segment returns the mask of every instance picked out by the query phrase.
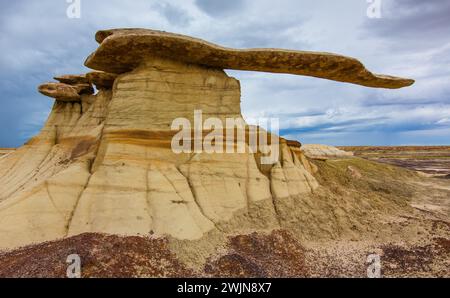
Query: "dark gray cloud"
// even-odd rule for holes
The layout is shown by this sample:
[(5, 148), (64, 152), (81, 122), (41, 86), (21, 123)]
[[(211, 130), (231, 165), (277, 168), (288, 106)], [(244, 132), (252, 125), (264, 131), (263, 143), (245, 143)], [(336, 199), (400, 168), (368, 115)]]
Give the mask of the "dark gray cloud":
[[(416, 143), (432, 142), (437, 143), (438, 136), (433, 134), (433, 129), (442, 138), (442, 142), (447, 143), (444, 136), (449, 133), (449, 123), (446, 119), (450, 116), (450, 71), (450, 40), (446, 37), (450, 35), (450, 1), (444, 0), (427, 1), (413, 0), (397, 0), (393, 1), (382, 1), (382, 19), (366, 19), (360, 35), (362, 41), (372, 40), (376, 42), (375, 46), (379, 49), (387, 49), (391, 54), (386, 64), (392, 63), (396, 70), (399, 58), (404, 60), (401, 70), (405, 75), (416, 79), (416, 83), (412, 87), (399, 91), (391, 91), (369, 90), (361, 101), (361, 105), (369, 109), (375, 109), (389, 114), (393, 111), (403, 111), (403, 116), (400, 112), (395, 115), (400, 119), (393, 118), (384, 125), (377, 126), (378, 130), (390, 135), (404, 133), (417, 138)], [(426, 111), (426, 116), (421, 117), (407, 116), (416, 111)], [(429, 136), (423, 132), (428, 132)]]
[(450, 1), (446, 0), (435, 0), (431, 1), (415, 0), (397, 0), (393, 1), (382, 1), (382, 18), (378, 19), (368, 19), (366, 24), (368, 32), (370, 30), (371, 34), (376, 35), (390, 41), (395, 47), (409, 47), (413, 51), (420, 48), (442, 44), (446, 36), (450, 36)]
[[(242, 23), (233, 28), (237, 34), (236, 33), (234, 38), (228, 42), (235, 47), (246, 48), (271, 47), (278, 47), (291, 48), (304, 49), (310, 46), (303, 40), (300, 42), (291, 39), (291, 33), (288, 31), (294, 27), (301, 28), (302, 22), (296, 18), (286, 18), (281, 20), (268, 20), (258, 19), (252, 22)], [(229, 32), (228, 36), (233, 36)]]
[(207, 14), (215, 17), (220, 16), (225, 16), (230, 15), (244, 8), (246, 3), (246, 0), (196, 0), (195, 2), (198, 7)]
[[(280, 131), (281, 136), (291, 139), (299, 139), (306, 143), (321, 143), (333, 145), (413, 145), (442, 144), (446, 136), (450, 134), (450, 107), (440, 104), (411, 108), (406, 108), (402, 105), (387, 108), (379, 107), (371, 115), (364, 115), (364, 107), (359, 110), (339, 112), (328, 114), (320, 114), (302, 115), (297, 119), (304, 120), (283, 127)], [(434, 112), (442, 109), (440, 113)]]
[(176, 26), (188, 26), (192, 20), (192, 19), (188, 13), (188, 12), (180, 8), (174, 6), (168, 3), (160, 2), (156, 3), (158, 4), (153, 5), (154, 8), (172, 24)]
[(0, 12), (0, 102), (1, 106), (0, 129), (0, 147), (11, 147), (21, 145), (40, 130), (53, 103), (52, 99), (44, 97), (37, 92), (37, 86), (44, 82), (52, 80), (52, 76), (57, 74), (86, 72), (83, 62), (88, 52), (96, 46), (92, 39), (93, 33), (89, 28), (88, 24), (68, 19), (65, 14), (68, 4), (64, 1), (47, 0), (38, 2), (19, 0), (20, 1), (2, 1)]

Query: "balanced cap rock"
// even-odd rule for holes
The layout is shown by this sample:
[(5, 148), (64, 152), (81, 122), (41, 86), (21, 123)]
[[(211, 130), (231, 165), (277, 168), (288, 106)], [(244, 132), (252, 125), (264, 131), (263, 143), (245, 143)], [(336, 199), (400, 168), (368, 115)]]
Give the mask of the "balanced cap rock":
[[(299, 149), (300, 144), (280, 139), (278, 160), (271, 166), (261, 164), (259, 154), (248, 151), (244, 153), (175, 153), (170, 146), (175, 132), (170, 128), (174, 119), (185, 118), (194, 123), (194, 110), (201, 110), (205, 118), (214, 117), (224, 121), (229, 118), (243, 120), (240, 107), (240, 82), (224, 73), (223, 69), (253, 70), (304, 75), (373, 87), (398, 88), (411, 85), (413, 80), (373, 74), (355, 59), (333, 54), (271, 49), (238, 50), (221, 47), (195, 38), (152, 30), (137, 29), (102, 30), (95, 36), (100, 46), (86, 61), (86, 66), (98, 71), (82, 75), (55, 77), (61, 83), (48, 83), (39, 88), (40, 92), (57, 100), (41, 132), (24, 145), (0, 159), (0, 248), (10, 248), (92, 232), (128, 235), (170, 236), (180, 240), (199, 240), (210, 232), (230, 233), (261, 229), (265, 230), (279, 228), (281, 215), (276, 208), (280, 202), (295, 202), (310, 195), (321, 186), (313, 175), (317, 170)], [(91, 84), (97, 85), (98, 92), (93, 94)]]
[(399, 88), (412, 85), (414, 80), (384, 75), (374, 74), (367, 70), (362, 63), (353, 58), (335, 54), (320, 52), (313, 52), (277, 49), (235, 49), (219, 46), (197, 38), (155, 30), (141, 29), (115, 29), (96, 32), (96, 41), (100, 43), (99, 48), (87, 58), (85, 65), (90, 68), (115, 73), (121, 73), (129, 71), (135, 68), (147, 58), (155, 55), (157, 56), (175, 59), (182, 62), (222, 69), (231, 69), (293, 74), (309, 76), (379, 88)]

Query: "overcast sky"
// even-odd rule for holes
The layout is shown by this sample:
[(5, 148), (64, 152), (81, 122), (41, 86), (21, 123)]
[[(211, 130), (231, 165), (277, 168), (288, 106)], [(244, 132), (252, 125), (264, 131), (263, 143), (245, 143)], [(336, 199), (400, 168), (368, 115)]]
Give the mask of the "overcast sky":
[(83, 65), (85, 58), (98, 47), (93, 36), (98, 29), (129, 27), (151, 28), (195, 36), (226, 46), (243, 48), (256, 47), (273, 47), (304, 50), (334, 52), (358, 58), (371, 70), (375, 72), (414, 78), (417, 82), (413, 87), (397, 90), (372, 89), (359, 86), (300, 76), (234, 71), (226, 71), (241, 81), (243, 117), (279, 117), (283, 136), (306, 143), (319, 143), (335, 145), (365, 145), (450, 144), (450, 0), (381, 0), (381, 19), (369, 18), (366, 13), (369, 6), (366, 0), (312, 0), (308, 1), (292, 0), (191, 0), (169, 1), (134, 0), (81, 0), (81, 19), (68, 19), (66, 12), (69, 5), (66, 0), (16, 0), (1, 1), (0, 14), (0, 147), (13, 147), (21, 145), (41, 129), (54, 101), (37, 93), (37, 85), (50, 80), (55, 75), (88, 72)]

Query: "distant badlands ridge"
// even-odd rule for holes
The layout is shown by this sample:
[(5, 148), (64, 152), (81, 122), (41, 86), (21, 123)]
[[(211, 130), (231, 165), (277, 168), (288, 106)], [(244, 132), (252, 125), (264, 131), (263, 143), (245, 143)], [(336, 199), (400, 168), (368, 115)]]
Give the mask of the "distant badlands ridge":
[(342, 150), (351, 152), (356, 156), (370, 160), (398, 166), (417, 171), (438, 177), (450, 177), (450, 146), (344, 146), (338, 148)]

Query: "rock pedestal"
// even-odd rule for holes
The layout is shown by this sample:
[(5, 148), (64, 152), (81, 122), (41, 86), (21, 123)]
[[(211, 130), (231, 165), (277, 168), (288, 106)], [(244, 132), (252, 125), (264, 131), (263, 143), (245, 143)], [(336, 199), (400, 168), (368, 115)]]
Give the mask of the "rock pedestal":
[[(410, 84), (411, 80), (374, 76), (353, 59), (323, 54), (277, 50), (239, 51), (224, 50), (187, 37), (149, 30), (99, 32), (96, 37), (101, 43), (99, 49), (86, 61), (87, 65), (102, 72), (56, 77), (61, 82), (44, 84), (39, 89), (40, 93), (57, 99), (42, 131), (23, 146), (0, 160), (0, 248), (11, 248), (91, 232), (130, 235), (170, 236), (182, 240), (198, 240), (211, 230), (220, 230), (224, 224), (238, 230), (271, 229), (280, 226), (275, 201), (310, 195), (319, 186), (312, 174), (313, 168), (299, 150), (291, 148), (285, 140), (279, 140), (280, 155), (278, 161), (269, 166), (261, 165), (259, 155), (248, 150), (244, 153), (175, 153), (170, 146), (174, 134), (171, 125), (175, 118), (184, 118), (194, 123), (194, 110), (201, 110), (204, 118), (214, 117), (225, 122), (226, 118), (242, 119), (240, 108), (240, 83), (221, 70), (226, 67), (261, 70), (281, 70), (345, 81), (395, 88)], [(290, 56), (296, 61), (303, 55), (309, 59), (307, 66), (303, 64), (286, 66)], [(345, 74), (349, 68), (339, 66), (341, 62), (365, 74), (363, 78)], [(246, 213), (246, 220), (237, 220), (236, 215)], [(92, 84), (97, 87), (98, 92), (94, 94)]]

